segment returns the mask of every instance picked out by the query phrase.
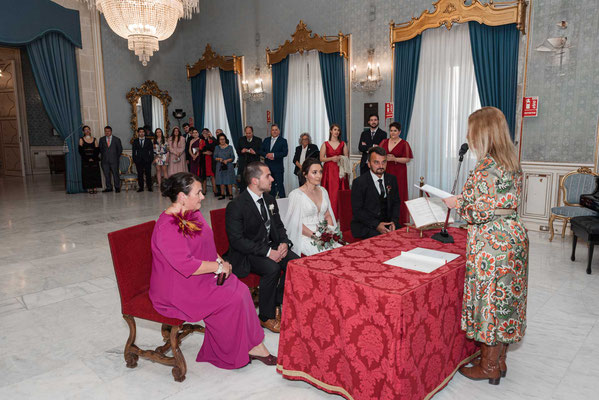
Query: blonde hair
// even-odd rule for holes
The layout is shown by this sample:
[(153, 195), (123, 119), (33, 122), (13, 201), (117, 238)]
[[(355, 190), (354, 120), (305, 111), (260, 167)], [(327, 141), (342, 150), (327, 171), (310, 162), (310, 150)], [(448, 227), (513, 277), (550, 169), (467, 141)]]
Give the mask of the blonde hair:
[(509, 130), (505, 116), (500, 110), (494, 107), (484, 107), (470, 114), (468, 121), (468, 130), (467, 139), (472, 150), (476, 155), (479, 160), (488, 155), (492, 157), (499, 166), (503, 167), (506, 171), (517, 172), (521, 169), (516, 148), (509, 135)]

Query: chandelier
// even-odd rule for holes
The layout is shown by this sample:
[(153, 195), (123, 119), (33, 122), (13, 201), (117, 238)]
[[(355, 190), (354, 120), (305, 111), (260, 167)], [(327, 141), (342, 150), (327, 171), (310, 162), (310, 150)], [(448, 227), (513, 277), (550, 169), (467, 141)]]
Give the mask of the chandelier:
[(81, 0), (87, 3), (90, 8), (96, 7), (104, 16), (110, 28), (118, 35), (128, 40), (128, 48), (134, 52), (145, 67), (154, 52), (159, 50), (159, 41), (169, 38), (175, 30), (178, 20), (182, 18), (191, 19), (193, 14), (199, 12), (199, 0)]
[(375, 49), (371, 47), (368, 51), (368, 61), (366, 69), (366, 77), (360, 80), (356, 77), (357, 69), (356, 65), (350, 68), (352, 86), (355, 90), (367, 93), (371, 95), (382, 85), (382, 79), (380, 71), (380, 63), (374, 63), (374, 55)]
[(255, 68), (255, 87), (252, 89), (250, 89), (248, 80), (243, 80), (242, 83), (243, 99), (248, 100), (254, 102), (260, 102), (264, 99), (265, 95), (262, 78), (260, 76), (260, 67), (257, 65)]

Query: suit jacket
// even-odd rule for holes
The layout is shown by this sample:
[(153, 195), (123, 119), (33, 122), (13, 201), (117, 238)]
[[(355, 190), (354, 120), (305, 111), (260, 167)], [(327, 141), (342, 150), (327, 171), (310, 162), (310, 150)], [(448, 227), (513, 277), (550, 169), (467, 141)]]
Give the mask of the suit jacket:
[[(314, 144), (309, 144), (307, 149), (306, 152), (306, 157), (305, 159), (311, 158), (311, 157), (319, 159), (319, 153), (320, 151), (318, 147)], [(295, 162), (299, 162), (301, 156), (302, 146), (300, 145), (296, 147), (293, 162), (295, 166), (294, 174), (299, 176), (300, 168), (295, 165)]]
[[(379, 128), (378, 127), (373, 139), (370, 132), (370, 128), (366, 128), (361, 134), (358, 148), (362, 155), (360, 165), (365, 166), (368, 158), (368, 151), (371, 147), (380, 145), (383, 140), (387, 138), (387, 133)], [(365, 142), (365, 145), (361, 144)]]
[[(291, 250), (292, 244), (288, 237), (280, 216), (278, 207), (275, 198), (267, 193), (263, 195), (267, 211), (271, 219), (271, 230), (270, 237), (273, 246), (269, 246), (270, 241), (267, 235), (267, 230), (260, 213), (251, 196), (248, 189), (244, 191), (234, 200), (229, 203), (226, 208), (225, 225), (229, 243), (229, 249), (223, 257), (232, 264), (234, 274), (242, 279), (250, 273), (249, 255), (266, 257), (270, 248), (276, 248), (282, 243), (287, 243)], [(274, 212), (270, 211), (269, 206), (273, 206)]]
[(112, 134), (111, 139), (111, 143), (110, 147), (108, 146), (106, 136), (101, 137), (99, 141), (99, 150), (102, 163), (114, 164), (118, 164), (120, 157), (122, 153), (122, 145), (120, 139)]
[[(379, 223), (389, 221), (381, 221), (381, 208), (379, 200), (379, 193), (372, 178), (371, 173), (369, 172), (359, 176), (354, 180), (351, 189), (351, 198), (353, 217), (351, 223), (351, 229), (353, 237), (365, 237), (369, 229), (376, 229)], [(387, 193), (387, 214), (390, 218), (389, 222), (393, 222), (398, 229), (399, 226), (400, 201), (397, 180), (392, 174), (385, 173), (383, 177), (383, 183)]]
[[(270, 136), (263, 140), (260, 153), (265, 159), (264, 161), (271, 171), (271, 173), (280, 173), (284, 172), (284, 167), (283, 160), (288, 154), (288, 147), (287, 140), (279, 135), (271, 151), (270, 147), (272, 138)], [(274, 155), (274, 160), (267, 159), (265, 155), (272, 152)]]
[[(244, 135), (238, 140), (237, 152), (239, 159), (238, 164), (239, 172), (243, 171), (248, 164), (255, 161), (260, 161), (260, 156), (262, 143), (262, 139), (254, 135), (250, 143)], [(256, 154), (246, 153), (241, 152), (242, 149), (253, 149)]]
[(140, 139), (136, 138), (133, 143), (132, 148), (132, 156), (134, 163), (139, 164), (151, 164), (154, 159), (153, 144), (152, 139), (144, 138), (144, 145), (142, 149)]

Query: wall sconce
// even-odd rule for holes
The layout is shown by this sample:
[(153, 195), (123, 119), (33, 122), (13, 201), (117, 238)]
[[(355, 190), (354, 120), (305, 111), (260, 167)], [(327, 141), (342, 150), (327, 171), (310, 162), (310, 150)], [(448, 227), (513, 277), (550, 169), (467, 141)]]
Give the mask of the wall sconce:
[(265, 98), (265, 93), (263, 87), (263, 81), (260, 75), (260, 67), (257, 65), (255, 68), (255, 74), (254, 87), (250, 88), (249, 82), (246, 80), (242, 80), (243, 99), (248, 100), (254, 102), (260, 102)]
[(375, 49), (371, 47), (368, 51), (368, 61), (366, 69), (366, 78), (359, 80), (357, 77), (357, 66), (355, 65), (350, 68), (351, 80), (352, 86), (355, 90), (367, 93), (371, 95), (382, 85), (382, 79), (380, 71), (380, 64), (374, 62), (374, 57)]

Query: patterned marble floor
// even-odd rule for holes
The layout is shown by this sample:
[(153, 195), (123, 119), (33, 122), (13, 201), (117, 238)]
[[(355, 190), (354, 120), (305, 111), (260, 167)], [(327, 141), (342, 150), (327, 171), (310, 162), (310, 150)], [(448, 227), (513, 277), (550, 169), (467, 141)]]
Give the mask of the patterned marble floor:
[[(41, 175), (25, 179), (0, 177), (0, 363), (0, 399), (245, 399), (318, 399), (337, 398), (303, 383), (284, 380), (272, 368), (256, 363), (235, 371), (220, 370), (210, 365), (193, 362), (202, 341), (202, 335), (196, 334), (186, 339), (182, 348), (188, 363), (187, 380), (175, 384), (167, 367), (142, 360), (136, 369), (127, 369), (122, 358), (123, 345), (129, 331), (120, 315), (120, 305), (106, 236), (109, 232), (155, 218), (168, 204), (157, 192), (65, 195), (61, 176)], [(595, 274), (585, 274), (586, 253), (584, 244), (579, 247), (577, 262), (569, 260), (571, 240), (558, 238), (549, 244), (546, 234), (531, 232), (531, 241), (528, 319), (528, 330), (524, 341), (509, 352), (509, 374), (496, 388), (484, 382), (470, 382), (458, 374), (435, 399), (579, 399), (596, 398), (599, 388), (599, 264), (595, 262)], [(156, 324), (140, 322), (138, 326), (138, 344), (155, 347), (160, 336)], [(203, 210), (225, 206), (225, 202), (208, 195)], [(266, 332), (266, 345), (276, 354), (279, 336)]]

